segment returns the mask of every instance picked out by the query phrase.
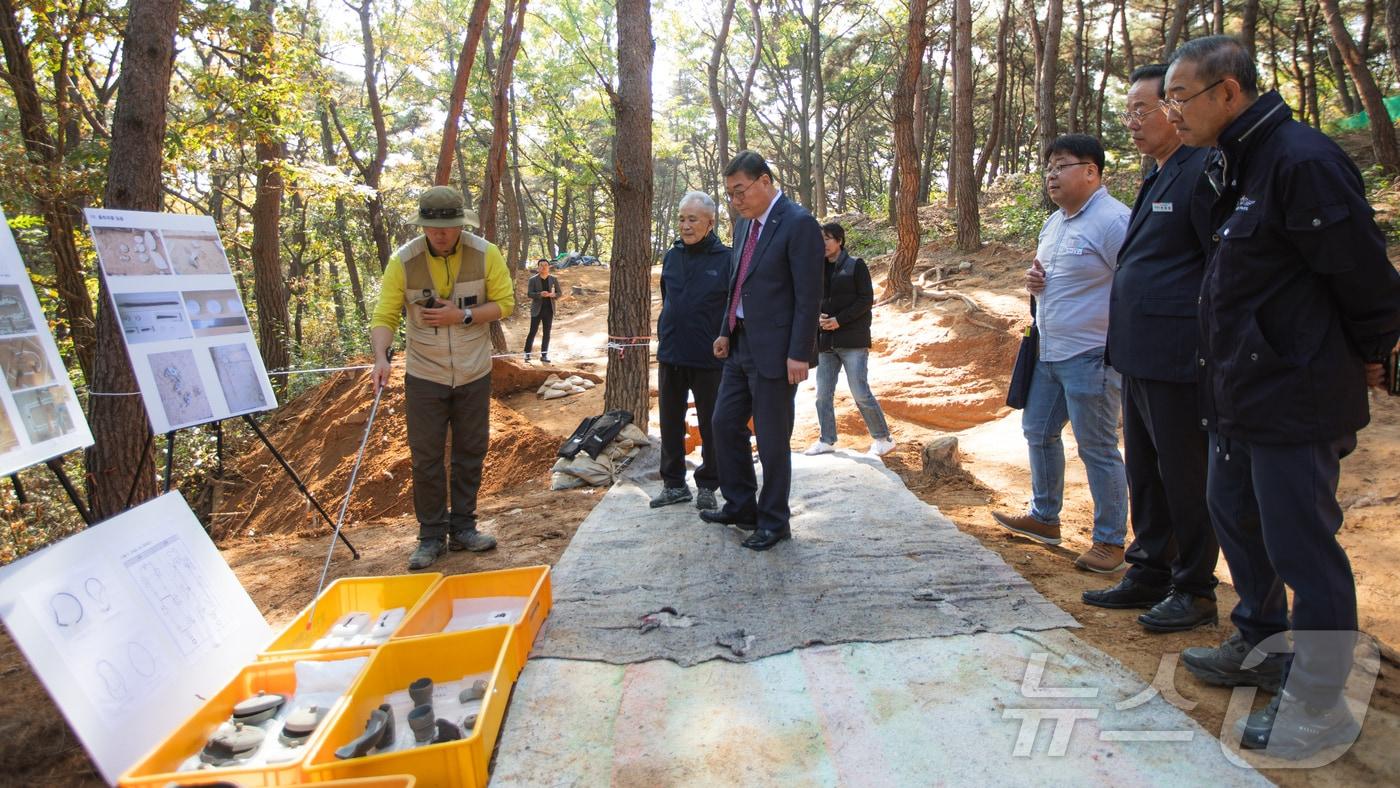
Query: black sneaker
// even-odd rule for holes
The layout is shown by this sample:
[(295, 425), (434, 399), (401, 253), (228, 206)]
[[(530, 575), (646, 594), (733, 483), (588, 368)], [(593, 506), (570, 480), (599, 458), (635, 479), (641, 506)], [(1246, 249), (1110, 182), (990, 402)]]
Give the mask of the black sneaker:
[(420, 570), (430, 567), (446, 550), (443, 539), (421, 539), (410, 557), (408, 566), (409, 570)]
[(703, 511), (712, 511), (718, 509), (718, 505), (714, 490), (703, 488), (698, 488), (696, 496), (696, 509)]
[(1135, 608), (1150, 609), (1168, 596), (1170, 589), (1141, 584), (1125, 577), (1115, 585), (1105, 589), (1083, 591), (1081, 599), (1085, 604), (1111, 609), (1131, 609)]
[(650, 508), (658, 508), (679, 503), (688, 502), (692, 500), (692, 495), (688, 487), (664, 487), (662, 491), (654, 498), (650, 502)]
[(1353, 743), (1359, 735), (1361, 726), (1351, 714), (1344, 699), (1339, 697), (1329, 706), (1314, 706), (1285, 690), (1275, 694), (1267, 706), (1237, 723), (1236, 730), (1241, 736), (1241, 747), (1253, 750), (1267, 750), (1266, 755), (1296, 760), (1308, 757), (1327, 747)]
[(1182, 661), (1190, 672), (1205, 683), (1226, 687), (1245, 686), (1256, 686), (1271, 692), (1277, 692), (1282, 683), (1286, 663), (1285, 656), (1280, 654), (1268, 655), (1258, 664), (1250, 668), (1242, 667), (1246, 657), (1255, 649), (1236, 631), (1218, 647), (1194, 647), (1185, 649), (1182, 653)]

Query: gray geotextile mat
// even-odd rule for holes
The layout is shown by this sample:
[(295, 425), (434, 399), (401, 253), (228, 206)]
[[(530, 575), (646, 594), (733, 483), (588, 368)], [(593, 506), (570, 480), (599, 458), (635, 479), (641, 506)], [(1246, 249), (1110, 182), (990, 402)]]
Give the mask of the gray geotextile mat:
[(840, 453), (815, 457), (793, 456), (792, 540), (761, 554), (740, 547), (745, 531), (701, 522), (692, 503), (652, 510), (647, 505), (660, 483), (624, 479), (610, 489), (580, 527), (552, 573), (554, 605), (532, 655), (623, 664), (662, 658), (687, 666), (718, 658), (741, 663), (819, 643), (872, 642), (962, 634), (1076, 627), (1074, 619), (1036, 592), (1026, 580), (932, 507), (919, 500), (875, 458)]

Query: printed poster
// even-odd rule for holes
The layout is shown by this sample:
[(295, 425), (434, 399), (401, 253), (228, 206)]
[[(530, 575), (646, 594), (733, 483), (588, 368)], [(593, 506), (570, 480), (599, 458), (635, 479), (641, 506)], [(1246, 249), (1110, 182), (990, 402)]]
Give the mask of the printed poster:
[(49, 326), (42, 311), (13, 235), (0, 211), (0, 330), (0, 443), (0, 475), (10, 475), (26, 467), (92, 444), (93, 440)]
[(211, 217), (87, 208), (86, 217), (153, 431), (157, 434), (249, 413), (273, 409), (278, 406), (223, 246)]

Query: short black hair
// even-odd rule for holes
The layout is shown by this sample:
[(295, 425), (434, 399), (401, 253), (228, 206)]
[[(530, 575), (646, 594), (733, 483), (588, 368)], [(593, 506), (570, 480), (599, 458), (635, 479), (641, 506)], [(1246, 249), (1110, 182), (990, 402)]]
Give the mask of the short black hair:
[(844, 229), (841, 224), (835, 222), (832, 222), (821, 225), (821, 231), (838, 242), (844, 250), (846, 237)]
[(1165, 98), (1165, 78), (1168, 68), (1167, 64), (1156, 63), (1141, 66), (1133, 70), (1129, 77), (1129, 84), (1133, 85), (1142, 80), (1154, 79), (1159, 80), (1158, 94), (1159, 98)]
[(750, 150), (742, 150), (733, 157), (723, 170), (723, 176), (727, 178), (742, 172), (755, 180), (764, 175), (768, 175), (773, 180), (773, 174), (766, 160), (757, 152)]
[(536, 263), (541, 263), (548, 264), (549, 262), (550, 261), (545, 258), (539, 258)]
[(1085, 134), (1066, 134), (1055, 139), (1044, 153), (1046, 162), (1056, 153), (1067, 153), (1081, 160), (1090, 159), (1096, 166), (1101, 176), (1104, 172), (1105, 160), (1105, 152), (1099, 140), (1092, 136)]
[(1215, 35), (1192, 40), (1178, 47), (1168, 58), (1168, 63), (1172, 65), (1184, 61), (1197, 64), (1197, 78), (1206, 85), (1228, 77), (1238, 82), (1243, 93), (1251, 99), (1258, 96), (1258, 74), (1253, 55), (1240, 39), (1226, 35)]

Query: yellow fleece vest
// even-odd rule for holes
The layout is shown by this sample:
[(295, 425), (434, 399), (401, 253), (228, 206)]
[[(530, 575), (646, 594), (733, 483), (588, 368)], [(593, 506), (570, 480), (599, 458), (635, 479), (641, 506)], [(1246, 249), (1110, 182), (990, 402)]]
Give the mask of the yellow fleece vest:
[[(429, 267), (429, 247), (425, 237), (419, 236), (401, 247), (396, 254), (404, 267), (406, 323), (406, 372), (414, 377), (453, 387), (474, 382), (491, 372), (491, 350), (488, 327), (485, 323), (436, 327), (425, 324), (422, 317), (423, 306), (419, 304), (427, 295), (438, 295)], [(462, 308), (479, 306), (487, 301), (485, 272), (487, 241), (463, 230), (458, 244), (461, 258), (459, 270), (448, 300)]]

